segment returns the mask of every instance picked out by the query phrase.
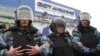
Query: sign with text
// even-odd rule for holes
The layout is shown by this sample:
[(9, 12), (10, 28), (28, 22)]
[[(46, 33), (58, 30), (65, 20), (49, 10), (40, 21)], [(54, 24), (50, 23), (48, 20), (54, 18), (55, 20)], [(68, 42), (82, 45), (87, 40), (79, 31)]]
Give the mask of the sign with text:
[(59, 16), (63, 16), (67, 18), (76, 19), (75, 12), (74, 10), (67, 8), (63, 7), (53, 4), (52, 4), (48, 2), (42, 1), (44, 0), (35, 0), (35, 11), (42, 12), (48, 12), (46, 13)]

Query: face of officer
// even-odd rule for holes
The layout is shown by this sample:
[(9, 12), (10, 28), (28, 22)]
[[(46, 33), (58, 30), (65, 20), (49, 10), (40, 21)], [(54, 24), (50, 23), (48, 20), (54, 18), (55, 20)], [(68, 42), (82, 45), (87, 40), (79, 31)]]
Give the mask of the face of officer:
[(64, 31), (64, 27), (60, 26), (57, 26), (56, 28), (56, 32), (59, 33), (63, 33)]
[(27, 27), (29, 24), (29, 20), (26, 19), (26, 17), (23, 17), (20, 21), (20, 26), (25, 27)]
[(34, 16), (33, 17), (33, 12), (31, 8), (28, 6), (22, 5), (24, 6), (20, 6), (17, 10), (17, 20), (21, 21), (20, 22), (19, 26), (20, 24), (20, 28), (21, 27), (27, 28), (30, 24), (30, 20), (31, 22), (32, 20)]
[(83, 27), (88, 27), (89, 23), (89, 21), (87, 20), (81, 20), (81, 23)]

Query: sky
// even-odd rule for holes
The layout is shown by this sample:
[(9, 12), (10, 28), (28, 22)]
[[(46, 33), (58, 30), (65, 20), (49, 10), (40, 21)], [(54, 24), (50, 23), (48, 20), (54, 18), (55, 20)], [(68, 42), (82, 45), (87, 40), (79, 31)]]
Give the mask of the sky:
[(91, 17), (92, 15), (91, 22), (90, 24), (95, 27), (97, 28), (97, 31), (98, 29), (100, 33), (100, 5), (99, 7), (100, 3), (100, 0), (53, 0), (51, 1), (55, 1), (55, 2), (63, 4), (68, 6), (71, 7), (81, 10), (82, 12), (86, 12), (90, 13)]

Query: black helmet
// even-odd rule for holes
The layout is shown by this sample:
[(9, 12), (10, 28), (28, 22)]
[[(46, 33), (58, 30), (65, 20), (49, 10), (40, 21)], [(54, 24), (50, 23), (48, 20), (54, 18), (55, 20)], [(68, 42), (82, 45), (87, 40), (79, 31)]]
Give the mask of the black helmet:
[(50, 25), (50, 30), (53, 32), (55, 32), (56, 26), (61, 26), (65, 28), (66, 27), (66, 23), (64, 19), (60, 18), (56, 18), (58, 19), (54, 19)]

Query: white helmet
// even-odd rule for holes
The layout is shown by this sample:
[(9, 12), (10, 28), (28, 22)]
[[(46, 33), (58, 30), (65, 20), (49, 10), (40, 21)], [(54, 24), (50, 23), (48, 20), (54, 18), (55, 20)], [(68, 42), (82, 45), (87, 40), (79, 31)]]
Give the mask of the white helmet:
[(92, 18), (90, 14), (87, 12), (82, 12), (80, 15), (80, 20), (86, 20), (90, 21), (91, 17)]
[[(34, 16), (33, 13), (32, 9), (28, 6), (26, 5), (23, 5), (19, 6), (16, 13), (18, 13), (16, 15), (17, 19), (15, 20), (27, 19), (27, 20), (31, 20), (32, 21)], [(23, 18), (24, 17), (26, 18)]]

